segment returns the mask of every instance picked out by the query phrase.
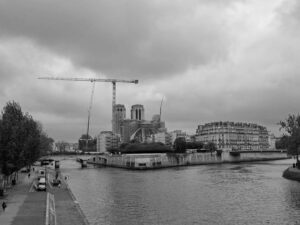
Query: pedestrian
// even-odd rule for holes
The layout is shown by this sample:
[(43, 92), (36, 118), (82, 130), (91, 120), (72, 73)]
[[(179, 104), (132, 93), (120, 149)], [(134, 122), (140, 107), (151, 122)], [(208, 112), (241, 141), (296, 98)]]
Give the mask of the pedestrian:
[(28, 175), (28, 178), (30, 178), (30, 172)]
[(7, 206), (5, 202), (3, 200), (2, 206), (4, 212), (5, 210), (5, 209)]

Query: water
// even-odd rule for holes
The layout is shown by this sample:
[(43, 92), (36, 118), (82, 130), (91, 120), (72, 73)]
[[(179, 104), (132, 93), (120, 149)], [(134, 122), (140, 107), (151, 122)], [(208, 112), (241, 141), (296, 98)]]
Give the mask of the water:
[(111, 168), (93, 168), (81, 169), (75, 161), (66, 160), (61, 162), (62, 172), (70, 177), (69, 184), (82, 209), (91, 225), (98, 224), (126, 225), (143, 224), (181, 225), (186, 224), (284, 224), (300, 224), (300, 182), (287, 180), (281, 177), (284, 169), (291, 165), (292, 161), (286, 160), (257, 163), (227, 164), (187, 167), (148, 171), (133, 171)]

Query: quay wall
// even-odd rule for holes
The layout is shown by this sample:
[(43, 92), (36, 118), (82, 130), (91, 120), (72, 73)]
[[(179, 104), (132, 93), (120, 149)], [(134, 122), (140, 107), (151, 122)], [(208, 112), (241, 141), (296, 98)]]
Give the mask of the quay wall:
[(285, 152), (277, 151), (262, 151), (256, 152), (223, 152), (222, 154), (206, 152), (200, 153), (197, 152), (193, 153), (171, 153), (133, 154), (111, 155), (100, 155), (94, 156), (88, 159), (87, 163), (99, 165), (103, 166), (116, 167), (139, 170), (140, 169), (157, 169), (161, 168), (182, 166), (197, 165), (224, 163), (233, 163), (246, 162), (263, 161), (272, 160), (285, 159), (289, 158)]
[(300, 181), (300, 169), (292, 167), (290, 167), (286, 169), (283, 173), (283, 177), (287, 179), (293, 180)]

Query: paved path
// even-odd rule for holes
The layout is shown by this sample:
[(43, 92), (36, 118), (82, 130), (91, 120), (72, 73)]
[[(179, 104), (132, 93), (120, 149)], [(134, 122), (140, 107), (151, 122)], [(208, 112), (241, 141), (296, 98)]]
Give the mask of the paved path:
[[(77, 201), (76, 200), (62, 176), (58, 176), (62, 182), (60, 187), (51, 187), (49, 190), (50, 193), (54, 194), (55, 201), (56, 215), (57, 225), (87, 225), (89, 224), (86, 218), (80, 208)], [(55, 176), (55, 175), (54, 171), (49, 171), (49, 179), (52, 180)]]
[[(0, 225), (44, 225), (46, 221), (46, 205), (47, 193), (48, 192), (54, 195), (55, 203), (56, 219), (57, 225), (88, 225), (88, 222), (81, 210), (75, 198), (72, 194), (64, 180), (60, 177), (62, 183), (60, 187), (53, 187), (49, 182), (47, 186), (47, 192), (37, 192), (33, 187), (33, 184), (36, 180), (37, 174), (32, 172), (30, 177), (28, 178), (27, 174), (19, 174), (19, 178), (16, 185), (14, 186), (6, 192), (4, 197), (0, 198), (0, 205), (4, 200), (7, 204), (7, 207), (5, 211), (0, 210)], [(48, 176), (51, 183), (55, 175), (54, 170), (49, 170)]]
[(32, 175), (28, 179), (27, 173), (23, 174), (19, 173), (19, 178), (16, 185), (9, 189), (5, 195), (4, 198), (0, 199), (1, 205), (4, 200), (7, 204), (7, 209), (3, 212), (1, 209), (0, 216), (0, 224), (3, 225), (36, 225), (45, 224), (45, 206), (46, 200), (45, 202), (46, 192), (28, 192), (31, 188), (33, 182), (34, 176)]

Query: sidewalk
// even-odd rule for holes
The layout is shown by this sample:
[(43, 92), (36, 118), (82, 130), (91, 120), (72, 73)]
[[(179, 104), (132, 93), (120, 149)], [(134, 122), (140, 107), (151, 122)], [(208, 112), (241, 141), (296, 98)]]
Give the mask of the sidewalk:
[(32, 186), (33, 182), (37, 175), (36, 173), (31, 172), (30, 178), (28, 178), (28, 174), (19, 173), (19, 178), (16, 185), (14, 186), (6, 192), (4, 197), (0, 199), (0, 205), (4, 200), (7, 204), (7, 208), (4, 212), (0, 208), (0, 225), (43, 225), (46, 221), (46, 203), (47, 193), (48, 192), (54, 195), (56, 216), (57, 225), (88, 225), (88, 222), (81, 210), (76, 200), (64, 179), (60, 176), (62, 182), (60, 187), (55, 187), (50, 184), (55, 175), (55, 171), (48, 170), (48, 178), (47, 192), (36, 192)]
[(31, 188), (32, 183), (35, 176), (32, 173), (29, 179), (26, 172), (26, 174), (19, 173), (19, 179), (16, 185), (9, 189), (3, 198), (0, 199), (1, 205), (4, 200), (7, 204), (7, 207), (5, 211), (0, 210), (0, 224), (3, 225), (39, 225), (45, 223), (45, 214), (46, 192), (29, 192)]
[[(60, 175), (59, 178), (62, 182), (60, 187), (53, 187), (49, 188), (49, 192), (53, 194), (55, 199), (56, 217), (57, 225), (87, 225), (89, 224), (79, 205), (68, 186), (64, 178)], [(50, 182), (55, 176), (55, 172), (53, 171), (48, 171)]]

